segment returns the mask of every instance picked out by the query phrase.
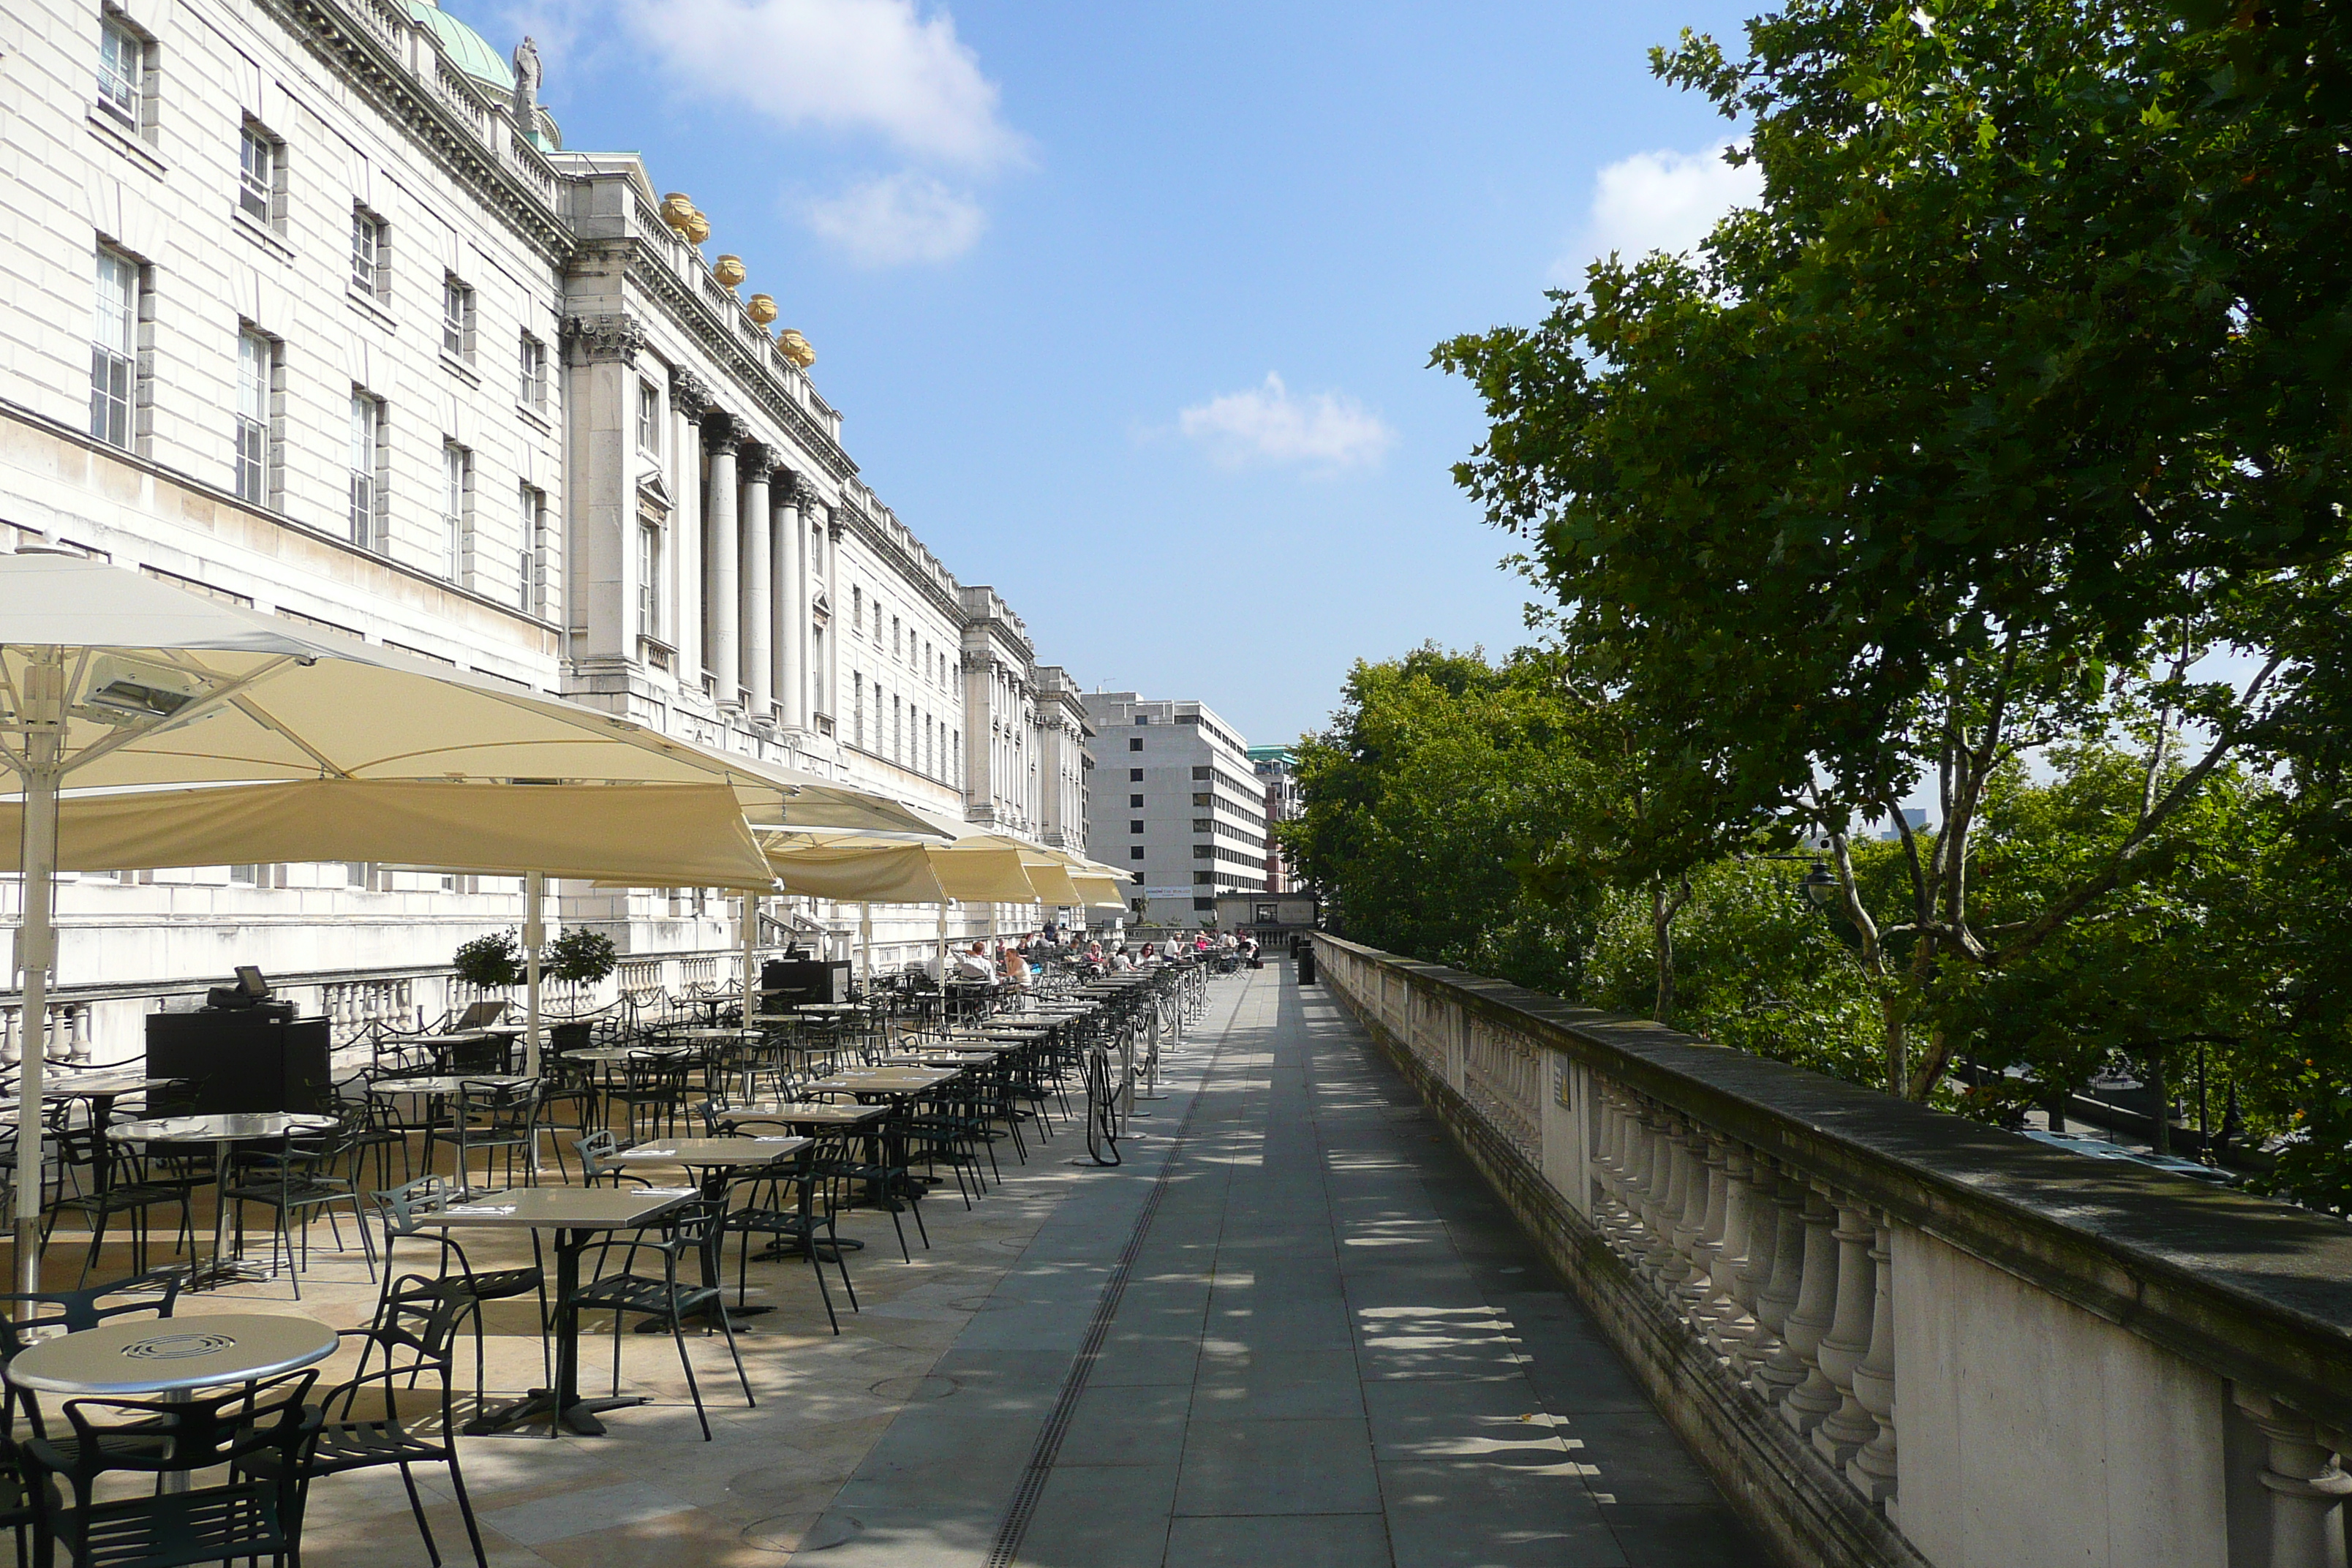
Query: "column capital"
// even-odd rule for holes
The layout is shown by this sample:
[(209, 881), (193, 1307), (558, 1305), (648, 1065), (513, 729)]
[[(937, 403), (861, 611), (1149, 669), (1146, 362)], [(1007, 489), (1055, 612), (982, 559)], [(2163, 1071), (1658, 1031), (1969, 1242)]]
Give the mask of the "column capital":
[(710, 384), (688, 370), (672, 368), (669, 380), (673, 406), (680, 413), (691, 417), (699, 416), (714, 406), (716, 395)]
[(755, 440), (746, 440), (741, 445), (739, 455), (741, 477), (745, 482), (768, 482), (770, 472), (775, 466), (775, 448)]
[(702, 437), (706, 447), (715, 453), (723, 449), (730, 450), (741, 445), (749, 436), (749, 426), (739, 416), (722, 410), (709, 410), (704, 413), (700, 422)]
[(625, 312), (565, 316), (562, 327), (562, 337), (573, 349), (580, 363), (616, 362), (628, 364), (648, 339), (645, 323)]
[(772, 479), (772, 503), (777, 507), (798, 509), (812, 493), (805, 480), (792, 469), (778, 465)]

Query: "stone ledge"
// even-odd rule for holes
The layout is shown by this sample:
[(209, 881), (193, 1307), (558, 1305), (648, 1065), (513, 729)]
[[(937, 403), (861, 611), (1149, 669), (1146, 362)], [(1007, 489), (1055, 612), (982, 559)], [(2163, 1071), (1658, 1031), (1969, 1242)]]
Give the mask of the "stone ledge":
[(2336, 1425), (2352, 1418), (2352, 1227), (2324, 1215), (2173, 1176), (2087, 1161), (2022, 1137), (1790, 1066), (1700, 1042), (1645, 1020), (1623, 1018), (1479, 976), (1378, 952), (1319, 933), (1318, 941), (1442, 992), (1472, 1014), (1517, 1030), (1765, 1153), (1788, 1160), (1919, 1230), (2233, 1381), (2272, 1393), (2312, 1416)]

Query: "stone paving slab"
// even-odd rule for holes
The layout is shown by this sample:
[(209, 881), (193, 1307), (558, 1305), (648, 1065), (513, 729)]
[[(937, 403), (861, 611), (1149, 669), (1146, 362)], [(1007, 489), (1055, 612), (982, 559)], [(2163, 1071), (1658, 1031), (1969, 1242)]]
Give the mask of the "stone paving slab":
[(1212, 984), (1210, 1005), (1126, 1164), (1064, 1186), (1012, 1272), (940, 1359), (960, 1385), (951, 1396), (903, 1407), (791, 1561), (806, 1568), (976, 1568), (1004, 1560), (1038, 1568), (1185, 1568), (1230, 1563), (1301, 1568), (1764, 1567), (1769, 1563), (1498, 1205), (1345, 1015), (1278, 963)]

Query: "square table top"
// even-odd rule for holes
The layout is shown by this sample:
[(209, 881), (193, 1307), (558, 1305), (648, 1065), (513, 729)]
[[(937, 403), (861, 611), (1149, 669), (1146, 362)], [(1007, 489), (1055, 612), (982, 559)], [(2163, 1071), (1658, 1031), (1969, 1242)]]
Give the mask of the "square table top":
[(651, 1140), (597, 1158), (604, 1163), (637, 1164), (656, 1163), (684, 1166), (760, 1165), (793, 1154), (809, 1146), (812, 1141), (804, 1136), (732, 1136)]
[(524, 1075), (459, 1074), (456, 1075), (432, 1075), (387, 1079), (372, 1081), (369, 1086), (370, 1096), (387, 1098), (404, 1095), (449, 1096), (457, 1094), (462, 1085), (469, 1084), (505, 1088), (535, 1081)]
[(902, 1093), (916, 1092), (938, 1086), (958, 1076), (954, 1070), (893, 1068), (843, 1068), (801, 1086), (805, 1092)]
[(700, 1195), (697, 1189), (595, 1188), (541, 1186), (478, 1194), (443, 1208), (415, 1212), (411, 1217), (415, 1225), (454, 1227), (606, 1229), (637, 1226)]
[(887, 1107), (833, 1102), (770, 1102), (730, 1104), (720, 1115), (814, 1127), (852, 1127), (879, 1120), (889, 1114)]
[(152, 1077), (140, 1068), (72, 1072), (44, 1071), (42, 1095), (44, 1099), (63, 1099), (82, 1096), (112, 1096), (162, 1087), (180, 1080), (166, 1077)]

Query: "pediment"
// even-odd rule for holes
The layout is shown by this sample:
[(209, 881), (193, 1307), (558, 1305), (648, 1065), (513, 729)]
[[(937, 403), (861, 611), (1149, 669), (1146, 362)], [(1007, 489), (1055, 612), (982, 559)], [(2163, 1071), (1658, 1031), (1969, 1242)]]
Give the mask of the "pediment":
[(648, 474), (639, 480), (637, 487), (637, 503), (641, 512), (650, 509), (657, 511), (665, 519), (676, 510), (676, 500), (657, 470)]

